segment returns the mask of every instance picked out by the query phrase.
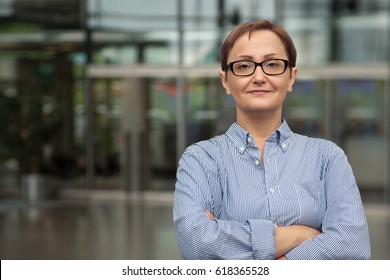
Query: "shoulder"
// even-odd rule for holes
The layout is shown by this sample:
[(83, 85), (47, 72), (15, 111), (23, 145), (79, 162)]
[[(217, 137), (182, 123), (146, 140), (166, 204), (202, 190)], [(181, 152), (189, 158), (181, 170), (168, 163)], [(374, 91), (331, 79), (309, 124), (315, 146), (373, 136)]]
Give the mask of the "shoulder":
[(213, 170), (217, 163), (217, 161), (221, 158), (221, 154), (224, 148), (224, 143), (226, 143), (226, 135), (222, 134), (209, 139), (197, 142), (187, 147), (182, 156), (180, 160), (181, 161), (191, 158), (196, 161), (197, 161), (206, 166), (213, 168)]
[(195, 143), (186, 148), (185, 153), (184, 151), (183, 155), (190, 154), (197, 155), (205, 157), (209, 157), (213, 158), (218, 156), (223, 148), (224, 144), (226, 141), (226, 136), (227, 135), (223, 134), (214, 137), (207, 140), (203, 140)]
[(313, 153), (320, 157), (324, 159), (330, 160), (336, 155), (344, 155), (344, 150), (332, 141), (327, 139), (311, 137), (295, 133), (293, 134), (294, 140), (294, 145), (299, 146), (307, 152), (309, 153)]

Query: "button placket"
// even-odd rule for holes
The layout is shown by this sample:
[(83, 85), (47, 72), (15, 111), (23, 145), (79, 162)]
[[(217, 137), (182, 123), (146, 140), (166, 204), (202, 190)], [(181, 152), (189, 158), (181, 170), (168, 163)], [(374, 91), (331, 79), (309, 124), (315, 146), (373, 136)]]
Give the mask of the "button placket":
[(273, 142), (266, 142), (265, 146), (264, 157), (265, 178), (266, 180), (266, 188), (268, 196), (271, 218), (273, 221), (277, 221), (278, 214), (280, 209), (280, 202), (281, 204), (280, 198), (278, 194), (278, 173), (276, 163), (274, 159), (276, 151), (274, 145), (276, 144)]
[(248, 134), (246, 141), (247, 139), (247, 146), (249, 153), (251, 159), (255, 166), (258, 167), (262, 164), (261, 163), (259, 156), (260, 154), (259, 149), (255, 144), (254, 139), (249, 135)]

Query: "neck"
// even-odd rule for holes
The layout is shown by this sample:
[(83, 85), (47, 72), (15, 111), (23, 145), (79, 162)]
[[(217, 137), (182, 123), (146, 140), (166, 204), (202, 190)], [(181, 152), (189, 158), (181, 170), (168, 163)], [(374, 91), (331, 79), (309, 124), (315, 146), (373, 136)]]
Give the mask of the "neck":
[(281, 118), (281, 112), (274, 114), (263, 114), (255, 113), (251, 115), (237, 113), (237, 123), (243, 128), (251, 134), (254, 138), (263, 139), (267, 139), (272, 132), (280, 126), (282, 117)]

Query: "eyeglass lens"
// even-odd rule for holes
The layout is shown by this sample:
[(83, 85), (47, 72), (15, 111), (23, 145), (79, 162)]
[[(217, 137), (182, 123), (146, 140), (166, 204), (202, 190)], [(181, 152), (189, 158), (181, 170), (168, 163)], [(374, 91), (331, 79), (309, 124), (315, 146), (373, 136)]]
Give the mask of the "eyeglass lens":
[(256, 63), (252, 61), (237, 61), (233, 63), (232, 68), (233, 74), (240, 76), (252, 75), (255, 71), (256, 70), (256, 66), (259, 65), (262, 69), (265, 74), (273, 75), (277, 75), (281, 74), (285, 71), (286, 67), (285, 61), (283, 60), (268, 60), (261, 63)]

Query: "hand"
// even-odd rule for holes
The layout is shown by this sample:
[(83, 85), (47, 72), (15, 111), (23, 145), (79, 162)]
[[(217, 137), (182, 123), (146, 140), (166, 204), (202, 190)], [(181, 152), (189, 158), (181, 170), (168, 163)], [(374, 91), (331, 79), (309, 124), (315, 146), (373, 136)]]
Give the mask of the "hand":
[(292, 249), (298, 246), (306, 240), (314, 238), (321, 232), (319, 230), (303, 225), (291, 225), (289, 226), (280, 226), (275, 228), (275, 242), (276, 248), (275, 259), (278, 259), (283, 256)]
[(208, 209), (207, 211), (206, 209), (205, 213), (206, 217), (211, 221), (214, 221), (215, 219), (215, 218)]

